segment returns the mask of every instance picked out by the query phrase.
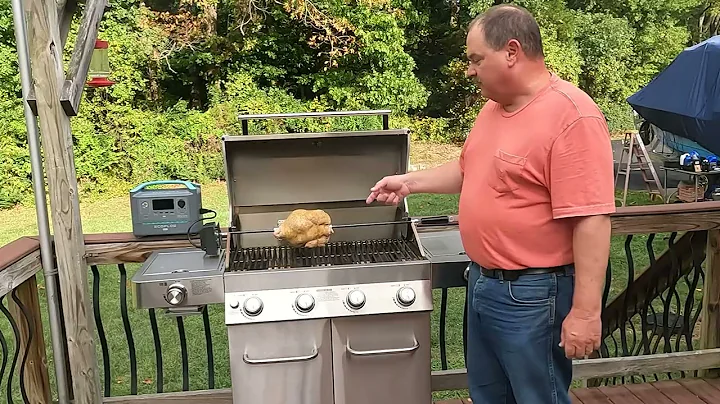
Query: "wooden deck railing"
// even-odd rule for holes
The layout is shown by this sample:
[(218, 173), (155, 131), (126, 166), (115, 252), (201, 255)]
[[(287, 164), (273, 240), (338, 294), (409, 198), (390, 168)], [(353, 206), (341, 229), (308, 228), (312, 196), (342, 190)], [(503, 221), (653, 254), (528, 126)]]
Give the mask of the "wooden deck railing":
[(41, 270), (40, 245), (37, 240), (26, 237), (0, 248), (0, 402), (11, 403), (16, 402), (49, 403), (51, 398), (51, 389), (47, 366), (45, 336), (43, 331), (47, 329), (42, 322), (41, 302), (38, 295), (38, 284), (36, 276)]
[[(575, 377), (590, 384), (609, 384), (694, 376), (697, 370), (720, 368), (720, 215), (720, 203), (706, 203), (622, 208), (612, 218), (614, 243), (623, 245), (622, 253), (615, 250), (608, 267), (603, 318), (603, 345), (597, 357), (575, 362)], [(176, 402), (199, 400), (230, 403), (227, 338), (221, 306), (211, 306), (195, 317), (170, 317), (148, 310), (136, 310), (131, 303), (130, 278), (149, 254), (156, 249), (190, 246), (184, 237), (136, 239), (129, 234), (85, 235), (87, 258), (90, 268), (90, 288), (97, 346), (99, 372), (106, 402), (131, 403), (142, 397), (163, 402), (162, 398)], [(0, 321), (0, 380), (0, 397), (7, 402), (51, 402), (54, 366), (49, 366), (47, 319), (38, 242), (32, 238), (22, 238), (0, 249)], [(467, 282), (464, 276), (465, 265), (460, 265), (433, 274), (436, 301), (433, 316), (433, 389), (438, 395), (466, 388), (464, 355), (466, 344), (465, 326)]]

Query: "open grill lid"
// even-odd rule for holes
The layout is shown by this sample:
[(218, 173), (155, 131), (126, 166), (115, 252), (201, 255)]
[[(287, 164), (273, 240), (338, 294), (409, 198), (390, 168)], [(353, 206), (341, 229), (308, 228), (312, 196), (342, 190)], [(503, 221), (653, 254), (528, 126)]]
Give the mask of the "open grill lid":
[[(333, 224), (345, 224), (401, 220), (407, 211), (404, 201), (397, 207), (376, 203), (368, 206), (365, 202), (372, 186), (384, 176), (407, 172), (409, 153), (409, 131), (405, 129), (390, 130), (233, 136), (223, 136), (223, 148), (229, 201), (232, 217), (232, 227), (238, 230), (272, 229), (294, 209), (322, 209), (330, 214)], [(397, 228), (391, 226), (384, 230), (372, 227), (352, 229), (338, 229), (331, 239), (337, 240), (357, 240), (392, 236)], [(242, 245), (254, 244), (259, 245), (276, 244), (272, 234), (244, 235)]]

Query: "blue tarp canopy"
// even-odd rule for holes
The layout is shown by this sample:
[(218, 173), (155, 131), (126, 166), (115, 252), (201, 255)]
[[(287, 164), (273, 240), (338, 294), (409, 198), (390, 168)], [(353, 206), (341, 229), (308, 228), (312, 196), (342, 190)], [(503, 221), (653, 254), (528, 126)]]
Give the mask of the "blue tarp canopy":
[(627, 101), (638, 114), (647, 121), (664, 130), (698, 143), (716, 155), (720, 156), (720, 34), (682, 51), (668, 67), (646, 86), (628, 98)]

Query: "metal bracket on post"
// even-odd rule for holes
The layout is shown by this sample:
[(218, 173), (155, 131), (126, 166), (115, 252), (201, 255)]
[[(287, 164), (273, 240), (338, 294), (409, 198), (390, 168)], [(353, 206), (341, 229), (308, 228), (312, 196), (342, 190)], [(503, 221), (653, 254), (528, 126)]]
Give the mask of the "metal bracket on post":
[(34, 87), (31, 82), (29, 85), (29, 89), (28, 94), (26, 98), (26, 101), (28, 105), (34, 116), (38, 117), (37, 102), (36, 98), (35, 93)]

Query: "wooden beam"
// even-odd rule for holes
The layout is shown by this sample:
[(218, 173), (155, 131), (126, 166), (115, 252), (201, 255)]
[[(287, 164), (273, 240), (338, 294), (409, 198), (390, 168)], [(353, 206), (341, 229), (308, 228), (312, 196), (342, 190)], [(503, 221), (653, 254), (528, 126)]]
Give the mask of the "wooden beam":
[[(66, 44), (68, 35), (73, 18), (77, 9), (78, 1), (76, 0), (62, 0), (57, 2), (58, 12), (58, 20), (61, 24), (60, 29), (61, 45), (61, 49), (64, 49)], [(37, 107), (37, 101), (34, 87), (32, 84), (26, 100), (31, 110), (35, 116), (38, 116)]]
[[(626, 215), (624, 211), (620, 215), (611, 217), (613, 235), (660, 233), (707, 230), (712, 229), (720, 229), (720, 211), (689, 211), (678, 209), (674, 211), (668, 210), (652, 214), (640, 212), (636, 215)], [(152, 237), (138, 238), (129, 233), (113, 233), (108, 235), (100, 234), (92, 235), (92, 242), (86, 239), (89, 262), (100, 264), (108, 264), (126, 262), (143, 262), (151, 252), (159, 248), (189, 247), (190, 245), (185, 237)]]
[(78, 0), (62, 0), (58, 2), (58, 19), (61, 23), (60, 28), (60, 36), (62, 40), (62, 48), (64, 49), (67, 42), (67, 39), (72, 21), (77, 9), (78, 4)]
[(574, 361), (573, 366), (573, 379), (642, 375), (681, 371), (701, 370), (720, 366), (720, 349), (710, 349), (708, 350), (699, 350), (636, 356), (619, 357), (596, 359), (586, 359)]
[[(661, 354), (595, 359), (577, 360), (573, 361), (573, 378), (577, 380), (601, 377), (609, 377), (639, 375), (649, 375), (655, 373), (662, 373), (680, 371), (700, 370), (720, 367), (720, 349), (711, 349), (707, 350), (700, 350)], [(450, 370), (432, 372), (432, 391), (440, 391), (468, 389), (466, 369), (452, 369)]]
[[(712, 211), (668, 211), (660, 213), (650, 214), (639, 214), (634, 216), (626, 215), (613, 215), (611, 218), (613, 235), (630, 234), (639, 234), (692, 231), (718, 229), (720, 228), (720, 209)], [(711, 202), (699, 202), (702, 203), (713, 203)]]
[(5, 271), (8, 267), (24, 258), (34, 252), (39, 251), (40, 247), (40, 243), (36, 238), (30, 237), (20, 237), (14, 241), (0, 247), (0, 272)]
[[(35, 404), (51, 404), (50, 382), (46, 357), (46, 347), (43, 332), (43, 327), (36, 278), (34, 274), (15, 289), (15, 295), (22, 305), (22, 310), (13, 299), (9, 299), (9, 309), (18, 327), (19, 343), (20, 352), (26, 353), (25, 369), (21, 369), (22, 363), (18, 362), (17, 373), (24, 372), (25, 378), (25, 389), (29, 402)], [(28, 318), (23, 312), (27, 313)]]
[(16, 287), (22, 284), (42, 269), (41, 262), (40, 251), (36, 250), (12, 264), (0, 272), (0, 297), (1, 297), (9, 293)]
[(86, 245), (86, 258), (89, 265), (102, 264), (112, 264), (136, 262), (144, 262), (152, 252), (160, 249), (181, 248), (187, 248), (192, 246), (187, 239), (182, 240), (175, 240), (148, 242), (133, 242), (117, 243)]
[(64, 77), (62, 43), (56, 3), (50, 0), (27, 0), (28, 14), (28, 34), (31, 63), (37, 101), (38, 114), (51, 207), (54, 239), (63, 312), (66, 327), (67, 343), (75, 404), (95, 404), (103, 402), (94, 340), (95, 330), (87, 279), (88, 275), (79, 205), (77, 179), (73, 151), (73, 141), (69, 117), (64, 112), (60, 104), (60, 92)]
[(132, 396), (110, 397), (104, 399), (104, 404), (136, 404), (140, 403), (165, 404), (194, 404), (201, 403), (224, 404), (233, 404), (232, 399), (232, 393), (230, 389), (219, 389), (215, 390), (208, 390), (181, 392), (151, 394)]
[[(712, 230), (708, 232), (706, 255), (705, 276), (704, 281), (701, 313), (700, 334), (700, 347), (705, 349), (716, 348), (720, 348), (720, 230)], [(702, 373), (706, 376), (712, 376), (717, 377), (718, 373), (717, 369), (713, 369)]]
[(435, 391), (460, 390), (468, 388), (467, 377), (467, 369), (463, 368), (459, 369), (452, 369), (432, 372), (431, 383), (431, 390)]
[(89, 0), (86, 4), (84, 9), (81, 23), (76, 40), (70, 62), (68, 76), (64, 83), (60, 99), (63, 109), (68, 116), (76, 116), (78, 112), (80, 102), (87, 78), (88, 71), (94, 48), (100, 23), (106, 8), (106, 0)]

